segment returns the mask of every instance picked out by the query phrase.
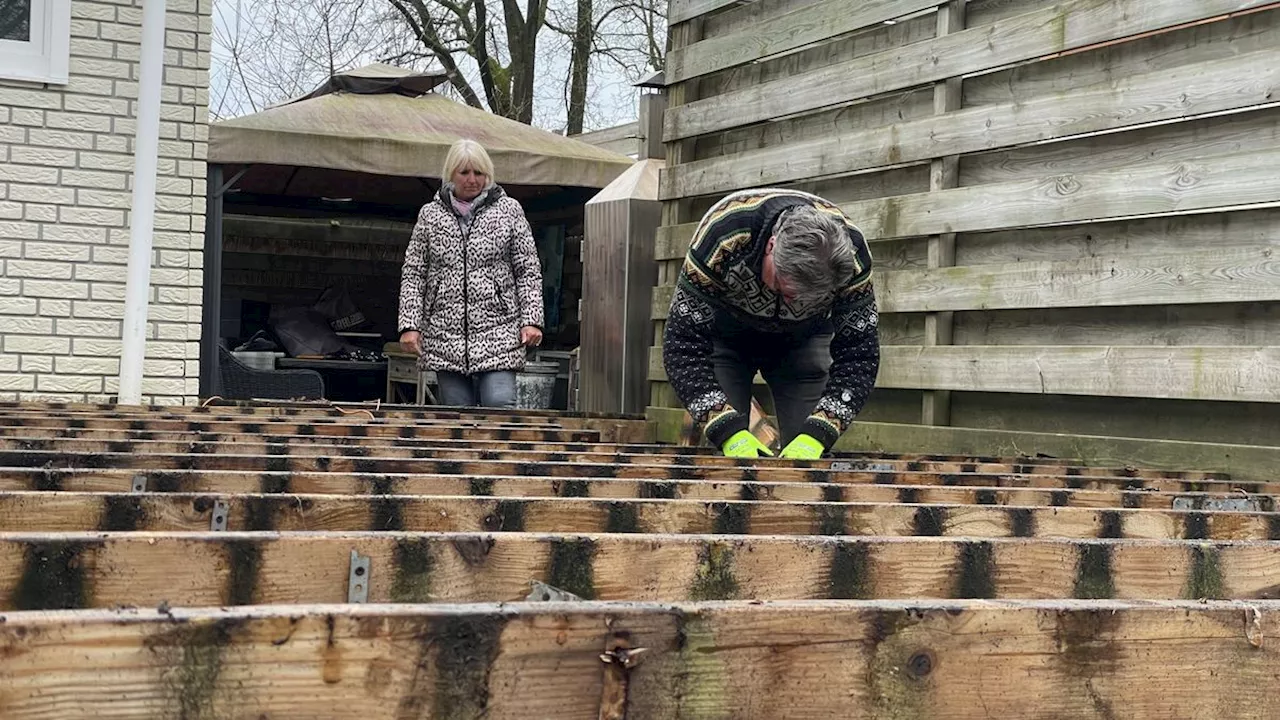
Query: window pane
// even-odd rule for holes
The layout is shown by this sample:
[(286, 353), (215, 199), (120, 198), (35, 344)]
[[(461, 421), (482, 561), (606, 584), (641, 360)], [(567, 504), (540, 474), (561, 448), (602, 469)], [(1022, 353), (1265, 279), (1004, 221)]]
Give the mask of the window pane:
[(7, 40), (29, 42), (30, 38), (31, 10), (32, 0), (0, 0), (0, 40)]

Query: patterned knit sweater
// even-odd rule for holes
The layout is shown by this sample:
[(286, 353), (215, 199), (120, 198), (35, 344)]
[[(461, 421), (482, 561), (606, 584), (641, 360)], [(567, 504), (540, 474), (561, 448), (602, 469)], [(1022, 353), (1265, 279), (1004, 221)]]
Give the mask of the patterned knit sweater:
[[(677, 282), (663, 339), (663, 360), (670, 384), (695, 421), (706, 423), (704, 435), (717, 448), (738, 431), (748, 429), (749, 415), (732, 408), (714, 373), (712, 362), (713, 337), (718, 332), (758, 332), (762, 342), (800, 340), (821, 332), (832, 332), (832, 365), (825, 393), (800, 431), (809, 434), (830, 449), (862, 409), (875, 382), (879, 367), (878, 318), (871, 278), (872, 261), (866, 241), (859, 230), (835, 205), (814, 195), (793, 190), (761, 189), (733, 193), (713, 206), (699, 223)], [(857, 258), (854, 275), (830, 297), (799, 307), (767, 287), (760, 276), (764, 250), (785, 210), (804, 204), (835, 215), (846, 227)]]

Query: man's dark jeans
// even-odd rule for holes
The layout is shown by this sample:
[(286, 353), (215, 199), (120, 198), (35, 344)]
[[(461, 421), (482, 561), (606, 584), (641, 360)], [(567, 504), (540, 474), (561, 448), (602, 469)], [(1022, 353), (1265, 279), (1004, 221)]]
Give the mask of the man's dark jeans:
[(779, 425), (781, 446), (786, 447), (815, 408), (827, 384), (831, 362), (830, 349), (832, 335), (826, 332), (799, 339), (766, 335), (714, 340), (712, 359), (715, 375), (735, 410), (750, 414), (752, 380), (758, 370), (771, 390)]

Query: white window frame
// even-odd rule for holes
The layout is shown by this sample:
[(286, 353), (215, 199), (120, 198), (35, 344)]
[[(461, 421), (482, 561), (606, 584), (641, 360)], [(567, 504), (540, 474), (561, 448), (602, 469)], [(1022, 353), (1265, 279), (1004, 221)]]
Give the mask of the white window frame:
[(30, 32), (30, 41), (0, 40), (0, 79), (27, 81), (51, 84), (68, 84), (69, 74), (71, 0), (32, 0)]

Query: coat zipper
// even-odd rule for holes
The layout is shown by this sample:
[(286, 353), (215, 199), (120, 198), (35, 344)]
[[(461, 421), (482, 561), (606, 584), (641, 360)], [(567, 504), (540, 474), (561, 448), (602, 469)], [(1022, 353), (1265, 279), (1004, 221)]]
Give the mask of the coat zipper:
[(462, 236), (462, 255), (464, 275), (464, 375), (470, 375), (469, 330), (469, 317), (470, 313), (469, 294), (469, 271), (467, 261), (470, 229), (475, 226), (479, 213), (484, 208), (476, 207), (473, 211), (472, 220), (469, 226), (464, 229), (462, 223), (462, 219), (450, 205), (449, 210), (454, 216)]
[[(470, 355), (469, 350), (469, 317), (470, 313), (469, 296), (469, 272), (467, 260), (470, 228), (463, 228), (462, 220), (455, 212), (455, 216), (462, 238), (462, 255), (464, 274), (464, 362), (463, 367), (465, 375), (470, 375), (469, 366)], [(473, 215), (472, 226), (476, 220)]]

